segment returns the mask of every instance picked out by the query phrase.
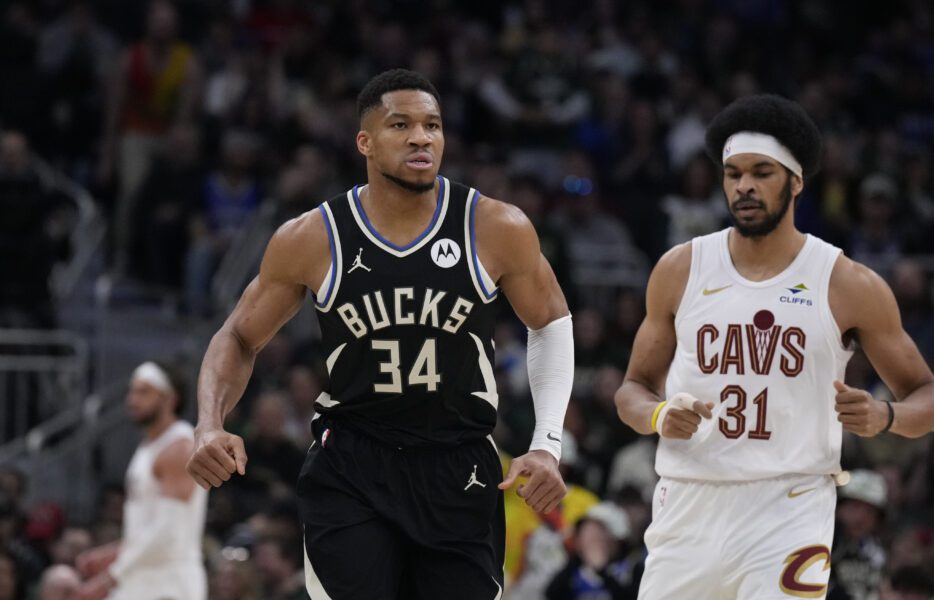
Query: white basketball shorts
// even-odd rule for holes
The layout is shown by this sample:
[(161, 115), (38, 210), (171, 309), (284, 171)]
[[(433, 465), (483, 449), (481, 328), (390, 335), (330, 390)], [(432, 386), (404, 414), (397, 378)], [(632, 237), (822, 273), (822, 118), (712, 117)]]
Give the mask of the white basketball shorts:
[(836, 500), (835, 484), (830, 476), (796, 475), (749, 482), (710, 482), (661, 479), (656, 487), (653, 500), (653, 520), (645, 535), (648, 556), (639, 594), (639, 600), (764, 600), (796, 598), (824, 598), (828, 582)]

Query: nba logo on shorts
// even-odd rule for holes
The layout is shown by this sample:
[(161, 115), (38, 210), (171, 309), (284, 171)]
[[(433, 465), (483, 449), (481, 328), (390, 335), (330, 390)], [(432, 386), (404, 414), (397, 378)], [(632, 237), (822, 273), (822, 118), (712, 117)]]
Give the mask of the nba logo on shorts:
[(325, 447), (327, 441), (330, 435), (330, 430), (329, 428), (324, 430), (322, 434), (321, 441), (321, 447)]
[(659, 508), (664, 507), (666, 501), (667, 493), (667, 486), (662, 486), (659, 490)]

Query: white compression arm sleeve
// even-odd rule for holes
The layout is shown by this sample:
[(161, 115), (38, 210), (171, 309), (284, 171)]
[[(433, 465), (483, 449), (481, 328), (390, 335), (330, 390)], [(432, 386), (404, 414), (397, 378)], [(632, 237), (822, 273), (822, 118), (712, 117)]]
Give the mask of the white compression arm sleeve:
[(188, 511), (186, 505), (180, 500), (160, 495), (155, 501), (154, 517), (147, 523), (148, 529), (139, 539), (125, 540), (121, 544), (117, 558), (109, 568), (110, 575), (119, 582), (131, 571), (140, 566), (149, 566), (163, 564), (172, 560), (175, 534), (178, 528), (188, 521)]
[(538, 330), (529, 330), (527, 360), (530, 386), (533, 399), (535, 418), (535, 427), (529, 450), (545, 450), (560, 461), (563, 424), (572, 388), (574, 372), (574, 353), (571, 315), (567, 315), (552, 322)]

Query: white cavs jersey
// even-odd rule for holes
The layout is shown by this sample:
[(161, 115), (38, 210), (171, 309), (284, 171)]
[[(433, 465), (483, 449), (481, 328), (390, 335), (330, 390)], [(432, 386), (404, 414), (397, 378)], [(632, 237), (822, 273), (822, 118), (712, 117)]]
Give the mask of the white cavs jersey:
[(675, 318), (677, 349), (666, 380), (666, 398), (683, 391), (715, 404), (713, 420), (703, 420), (700, 429), (690, 440), (660, 439), (655, 468), (661, 477), (716, 481), (746, 481), (792, 474), (830, 475), (839, 471), (842, 429), (834, 411), (834, 379), (843, 380), (845, 366), (852, 353), (843, 347), (840, 332), (829, 307), (828, 292), (831, 273), (840, 250), (810, 235), (792, 263), (781, 273), (765, 281), (747, 281), (735, 270), (728, 249), (729, 229), (694, 239), (689, 279)]
[[(201, 551), (208, 492), (197, 485), (188, 501), (168, 499), (161, 496), (160, 485), (153, 472), (154, 464), (163, 450), (179, 439), (194, 440), (193, 426), (179, 419), (155, 439), (141, 444), (134, 453), (127, 470), (127, 496), (124, 506), (124, 530), (117, 564), (126, 563), (125, 573), (110, 600), (201, 600), (206, 597), (207, 586)], [(165, 523), (166, 502), (173, 503), (172, 523)], [(159, 538), (157, 545), (153, 547), (154, 536)]]

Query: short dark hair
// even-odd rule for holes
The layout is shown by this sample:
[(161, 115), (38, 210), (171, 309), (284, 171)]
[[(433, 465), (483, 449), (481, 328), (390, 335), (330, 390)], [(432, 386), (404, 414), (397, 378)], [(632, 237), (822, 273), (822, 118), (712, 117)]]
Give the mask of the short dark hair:
[(743, 97), (733, 102), (718, 114), (708, 126), (705, 138), (707, 153), (713, 162), (722, 168), (722, 154), (724, 145), (729, 137), (738, 132), (749, 131), (771, 135), (789, 149), (797, 161), (801, 164), (803, 179), (807, 180), (819, 171), (822, 146), (821, 135), (815, 123), (799, 104), (773, 94), (764, 94)]
[(177, 400), (173, 411), (176, 416), (182, 416), (187, 403), (187, 394), (188, 388), (186, 380), (180, 369), (174, 366), (161, 361), (151, 361), (156, 364), (160, 369), (164, 371), (177, 396)]
[(424, 91), (432, 95), (438, 103), (439, 107), (441, 103), (439, 94), (429, 79), (417, 72), (399, 68), (382, 72), (368, 81), (357, 97), (357, 110), (358, 116), (361, 120), (366, 113), (382, 104), (382, 96), (387, 93), (399, 90), (419, 90)]

